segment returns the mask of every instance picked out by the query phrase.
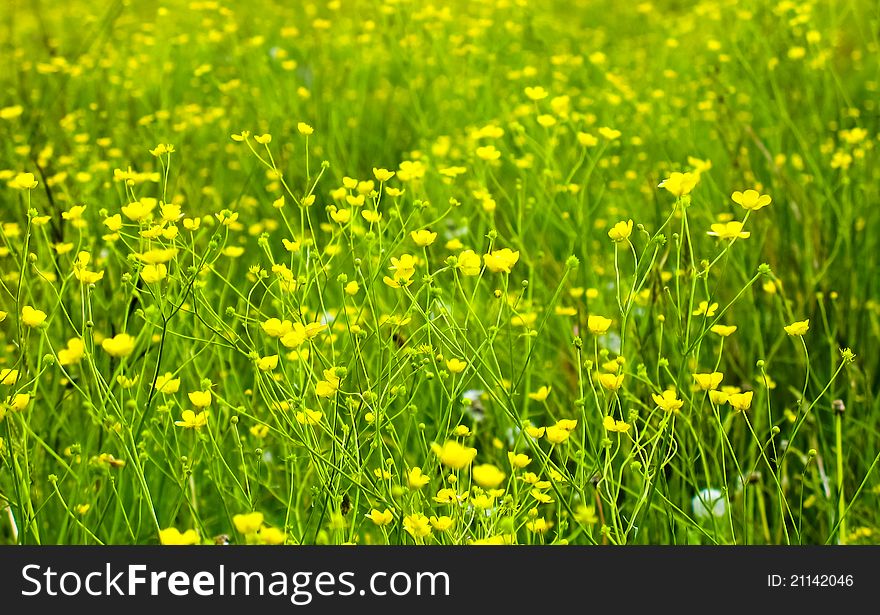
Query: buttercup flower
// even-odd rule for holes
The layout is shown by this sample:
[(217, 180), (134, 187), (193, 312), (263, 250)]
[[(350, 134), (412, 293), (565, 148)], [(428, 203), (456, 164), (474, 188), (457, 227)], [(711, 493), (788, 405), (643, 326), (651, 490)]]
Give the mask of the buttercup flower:
[(414, 467), (407, 473), (407, 484), (412, 489), (420, 489), (429, 483), (430, 479), (431, 478), (423, 474), (420, 467)]
[(785, 332), (790, 336), (803, 336), (808, 332), (809, 328), (809, 319), (805, 319), (807, 320), (793, 322), (793, 323), (784, 327)]
[(694, 373), (693, 377), (697, 385), (700, 389), (705, 391), (717, 389), (723, 378), (723, 373), (714, 372), (712, 373)]
[(173, 394), (178, 392), (181, 382), (181, 378), (174, 378), (173, 373), (168, 372), (163, 375), (158, 376), (155, 383), (155, 388), (158, 392), (166, 394)]
[(732, 407), (738, 411), (744, 411), (749, 409), (752, 401), (753, 395), (753, 391), (748, 391), (743, 393), (737, 393), (728, 395), (726, 400)]
[(250, 512), (252, 513), (237, 514), (233, 516), (233, 523), (237, 531), (242, 534), (249, 534), (256, 533), (262, 526), (264, 519), (264, 515), (259, 512)]
[(756, 211), (770, 204), (772, 200), (769, 195), (762, 195), (755, 190), (751, 189), (743, 191), (735, 191), (730, 198), (735, 202), (747, 210)]
[(432, 442), (431, 448), (435, 455), (440, 459), (441, 463), (454, 469), (460, 470), (470, 465), (477, 453), (476, 449), (467, 447), (454, 440), (450, 440), (441, 445)]
[(606, 334), (613, 321), (611, 319), (596, 315), (589, 315), (587, 325), (590, 332), (595, 335), (601, 335)]
[(411, 515), (405, 516), (403, 522), (404, 530), (414, 538), (424, 538), (431, 534), (432, 530), (429, 519), (424, 514), (416, 513)]
[(727, 337), (733, 334), (737, 330), (737, 326), (733, 325), (734, 326), (722, 325), (718, 324), (711, 327), (710, 331), (722, 337)]
[(520, 255), (519, 251), (512, 251), (507, 248), (494, 251), (484, 256), (484, 261), (487, 268), (491, 271), (497, 273), (499, 272), (510, 273), (512, 268), (518, 261)]
[(506, 474), (492, 464), (483, 464), (472, 467), (473, 480), (480, 486), (486, 488), (493, 488), (497, 487), (504, 481)]
[(467, 362), (456, 358), (452, 358), (446, 361), (446, 366), (449, 371), (454, 374), (459, 374), (465, 370), (467, 366)]
[(545, 401), (549, 396), (551, 389), (547, 385), (543, 385), (536, 391), (528, 394), (528, 397), (532, 400), (536, 401), (541, 402)]
[(36, 327), (42, 324), (47, 319), (47, 314), (43, 311), (36, 309), (29, 305), (22, 306), (21, 317), (21, 323), (28, 327)]
[(418, 231), (412, 231), (410, 235), (414, 243), (421, 247), (426, 247), (432, 244), (437, 239), (437, 234), (438, 233), (423, 229)]
[(481, 258), (472, 250), (465, 250), (458, 255), (457, 260), (457, 267), (462, 274), (466, 276), (475, 276), (479, 274), (481, 269)]
[(378, 526), (384, 526), (390, 524), (393, 520), (393, 513), (390, 509), (386, 508), (382, 512), (374, 508), (365, 516)]
[(678, 412), (684, 404), (684, 402), (678, 398), (675, 390), (667, 389), (662, 392), (662, 394), (652, 394), (652, 398), (658, 407), (668, 412)]
[(621, 242), (627, 240), (631, 235), (633, 227), (633, 220), (624, 221), (618, 222), (608, 231), (608, 236), (615, 242)]
[(181, 412), (181, 420), (175, 421), (175, 426), (191, 429), (195, 429), (197, 430), (207, 425), (207, 411), (202, 411), (198, 413), (188, 409)]
[(711, 229), (707, 234), (723, 240), (730, 240), (738, 238), (748, 238), (751, 233), (747, 231), (742, 231), (743, 223), (738, 221), (732, 221), (724, 223), (717, 223), (709, 225)]
[(616, 420), (611, 416), (605, 416), (603, 420), (603, 426), (605, 430), (611, 432), (626, 433), (630, 429), (630, 425), (624, 421), (620, 420)]
[(686, 173), (676, 172), (672, 172), (670, 176), (661, 182), (658, 186), (665, 189), (676, 197), (680, 197), (689, 194), (699, 181), (699, 174), (687, 172)]
[(211, 405), (212, 401), (212, 395), (210, 389), (202, 391), (195, 391), (188, 393), (188, 398), (193, 405), (198, 408), (205, 408)]
[(174, 527), (170, 527), (159, 531), (159, 540), (162, 545), (179, 546), (196, 545), (200, 543), (200, 538), (196, 530), (192, 529), (181, 532)]

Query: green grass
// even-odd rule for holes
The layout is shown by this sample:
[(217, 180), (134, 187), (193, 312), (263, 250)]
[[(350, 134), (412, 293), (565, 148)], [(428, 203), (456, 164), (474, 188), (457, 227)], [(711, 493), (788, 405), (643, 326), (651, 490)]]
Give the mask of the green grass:
[[(0, 543), (45, 544), (191, 542), (457, 544), (483, 541), (525, 544), (818, 544), (876, 542), (880, 414), (877, 345), (880, 341), (878, 115), (880, 10), (873, 2), (528, 2), (434, 2), (354, 0), (289, 6), (283, 2), (94, 1), (55, 5), (37, 0), (15, 0), (0, 7), (0, 45), (11, 69), (0, 75), (0, 339)], [(769, 206), (747, 212), (731, 195), (751, 189), (773, 197)], [(711, 225), (738, 220), (749, 237), (709, 237)], [(724, 373), (716, 393), (699, 389), (692, 373)], [(657, 186), (680, 171), (698, 181), (691, 191)], [(608, 231), (630, 219), (633, 231), (612, 242)], [(806, 334), (790, 336), (783, 327), (808, 318)], [(410, 234), (425, 228), (438, 236), (422, 246)], [(728, 338), (710, 331), (714, 325), (736, 325)]]

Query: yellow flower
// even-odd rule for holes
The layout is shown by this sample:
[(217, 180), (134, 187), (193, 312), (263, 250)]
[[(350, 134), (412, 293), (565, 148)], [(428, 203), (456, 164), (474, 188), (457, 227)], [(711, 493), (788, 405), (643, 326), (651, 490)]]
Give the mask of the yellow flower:
[(697, 309), (693, 311), (693, 315), (696, 316), (704, 315), (707, 317), (713, 317), (717, 311), (718, 305), (717, 303), (712, 303), (711, 305), (706, 301), (701, 301), (699, 304)]
[(200, 543), (199, 535), (195, 529), (190, 529), (182, 533), (175, 528), (171, 527), (159, 531), (159, 540), (162, 545), (176, 546), (195, 545)]
[(173, 394), (178, 392), (181, 382), (180, 378), (174, 378), (172, 373), (168, 372), (163, 375), (157, 377), (155, 384), (155, 389), (159, 392), (165, 394)]
[(552, 444), (559, 444), (567, 440), (574, 427), (569, 428), (569, 423), (560, 421), (555, 425), (546, 427), (545, 434), (546, 439)]
[(307, 136), (311, 135), (314, 131), (313, 127), (303, 122), (299, 122), (297, 125), (297, 129), (300, 134)]
[(29, 305), (25, 305), (22, 309), (21, 314), (21, 321), (25, 326), (32, 327), (36, 327), (42, 324), (47, 319), (47, 314), (40, 310), (36, 309)]
[(502, 484), (506, 477), (505, 473), (495, 466), (491, 464), (482, 464), (473, 467), (472, 472), (474, 481), (480, 486), (486, 488), (495, 488)]
[(270, 371), (276, 369), (278, 365), (279, 361), (279, 355), (271, 355), (269, 356), (261, 357), (256, 360), (256, 364), (258, 368), (262, 371)]
[(515, 468), (521, 469), (527, 466), (531, 462), (531, 458), (524, 454), (520, 453), (516, 453), (511, 451), (512, 452), (508, 452), (508, 458), (511, 465)]
[(149, 284), (159, 282), (167, 276), (167, 265), (161, 264), (151, 264), (145, 265), (141, 271), (140, 275), (144, 282)]
[(351, 218), (351, 210), (345, 209), (339, 210), (334, 206), (329, 209), (330, 216), (333, 220), (339, 224), (345, 224), (349, 222)]
[(30, 402), (31, 398), (29, 394), (25, 393), (18, 393), (12, 397), (12, 399), (7, 402), (10, 409), (15, 412), (20, 412), (24, 410)]
[(378, 526), (384, 526), (390, 524), (393, 520), (393, 511), (387, 508), (383, 511), (380, 512), (379, 510), (374, 508), (365, 516)]
[(488, 161), (492, 161), (497, 160), (501, 157), (501, 152), (493, 145), (484, 145), (476, 148), (475, 152), (478, 157), (483, 160)]
[(472, 435), (470, 428), (466, 425), (459, 425), (454, 428), (453, 433), (456, 437), (468, 437)]
[(264, 438), (269, 434), (269, 429), (268, 425), (258, 423), (258, 424), (251, 426), (249, 430), (251, 434), (260, 439)]
[(737, 326), (720, 325), (720, 324), (711, 327), (710, 331), (722, 337), (727, 337), (734, 333), (737, 330)]
[(292, 331), (292, 323), (288, 320), (281, 320), (277, 318), (270, 318), (262, 323), (261, 322), (261, 327), (266, 334), (272, 337), (280, 338)]
[(323, 412), (307, 409), (295, 413), (295, 419), (300, 424), (313, 426), (318, 424), (323, 416)]
[(549, 94), (546, 89), (540, 86), (536, 86), (532, 87), (525, 87), (524, 91), (526, 96), (533, 101), (538, 101), (547, 98)]
[(195, 391), (188, 393), (188, 397), (191, 403), (197, 408), (205, 408), (211, 405), (212, 401), (212, 394), (210, 390), (205, 390), (203, 391)]
[[(88, 262), (88, 254), (82, 251), (74, 265), (74, 275), (81, 284), (95, 284), (104, 277), (104, 271), (96, 272), (90, 271), (85, 268)], [(86, 258), (82, 257), (86, 254)]]
[(373, 168), (373, 174), (377, 181), (381, 182), (385, 182), (391, 179), (395, 174), (395, 172), (382, 168)]
[(519, 251), (512, 251), (507, 248), (494, 251), (484, 256), (484, 261), (487, 268), (491, 271), (497, 273), (499, 272), (510, 273), (512, 268), (518, 261), (520, 255)]
[(471, 503), (472, 503), (474, 507), (482, 509), (488, 509), (493, 507), (495, 503), (495, 499), (491, 496), (485, 493), (481, 493), (471, 499)]
[(376, 212), (371, 210), (362, 210), (361, 214), (364, 219), (371, 224), (376, 224), (380, 222), (382, 217), (381, 213)]
[(449, 371), (454, 374), (458, 374), (464, 371), (467, 366), (467, 362), (456, 358), (452, 358), (446, 361), (446, 366)]
[(439, 490), (433, 498), (434, 501), (440, 504), (449, 504), (458, 502), (459, 498), (455, 490), (450, 488), (444, 488)]
[(726, 223), (721, 223), (711, 224), (711, 229), (707, 234), (711, 236), (715, 236), (723, 240), (731, 240), (736, 238), (740, 238), (744, 239), (750, 237), (750, 232), (742, 231), (743, 223), (738, 221), (731, 221)]
[(79, 338), (71, 338), (67, 343), (67, 347), (58, 351), (57, 354), (60, 365), (65, 366), (76, 364), (83, 358), (85, 351), (85, 346), (83, 340)]
[(425, 229), (411, 232), (410, 235), (414, 243), (421, 247), (426, 247), (432, 244), (437, 239), (437, 233)]
[(406, 516), (403, 521), (404, 530), (415, 538), (424, 538), (431, 534), (431, 526), (428, 518), (424, 515), (420, 513), (416, 513), (411, 515)]
[(547, 521), (544, 517), (540, 517), (526, 523), (526, 528), (535, 533), (543, 534), (553, 527), (553, 523)]
[(36, 187), (39, 183), (35, 180), (35, 176), (31, 173), (19, 173), (9, 182), (9, 186), (15, 189), (24, 190), (30, 190)]
[(536, 391), (528, 394), (528, 397), (532, 400), (542, 402), (546, 400), (551, 392), (551, 388), (547, 386), (542, 386)]
[(556, 426), (562, 429), (566, 430), (571, 431), (575, 429), (577, 425), (577, 420), (571, 419), (561, 419), (556, 422)]
[(717, 372), (711, 373), (694, 373), (693, 377), (700, 389), (704, 391), (717, 389), (723, 378), (723, 373)]
[(687, 159), (688, 164), (692, 167), (692, 171), (698, 175), (704, 172), (708, 171), (712, 168), (712, 164), (711, 160), (702, 160), (695, 157), (689, 156)]
[(237, 514), (233, 516), (233, 524), (238, 532), (245, 535), (255, 533), (261, 528), (264, 520), (264, 515), (259, 512), (250, 512), (252, 513)]
[(163, 204), (160, 208), (160, 215), (163, 222), (175, 222), (183, 216), (180, 205), (174, 204)]
[(601, 335), (606, 333), (610, 327), (612, 323), (611, 319), (596, 315), (589, 315), (587, 325), (591, 333), (595, 335)]
[(122, 219), (120, 214), (116, 214), (106, 218), (102, 223), (112, 232), (117, 232), (122, 228), (123, 224)]
[(770, 204), (772, 200), (769, 195), (762, 195), (756, 190), (750, 189), (743, 192), (735, 191), (731, 197), (734, 202), (740, 205), (747, 210), (756, 211)]
[(260, 529), (260, 530), (256, 537), (261, 544), (272, 545), (281, 545), (285, 543), (287, 536), (284, 532), (277, 528), (265, 526)]
[(460, 470), (471, 464), (477, 453), (477, 449), (466, 447), (454, 440), (450, 440), (445, 442), (442, 446), (436, 443), (431, 443), (431, 448), (435, 455), (440, 459), (441, 463), (454, 469)]
[(809, 319), (806, 320), (794, 322), (791, 324), (784, 327), (786, 333), (791, 336), (802, 336), (808, 332), (809, 328)]
[(481, 258), (472, 250), (465, 250), (458, 255), (457, 260), (457, 267), (462, 274), (466, 276), (475, 276), (479, 274), (481, 269)]
[(410, 489), (420, 489), (426, 485), (430, 480), (429, 476), (424, 475), (420, 467), (414, 467), (407, 473), (407, 483)]
[(576, 508), (574, 517), (580, 524), (589, 526), (594, 525), (600, 521), (595, 513), (595, 507), (581, 504)]
[(664, 188), (676, 197), (680, 197), (689, 194), (693, 189), (699, 180), (699, 174), (687, 172), (686, 173), (676, 172), (672, 172), (669, 177), (661, 182), (658, 186)]
[(0, 119), (11, 120), (21, 116), (24, 110), (21, 105), (14, 105), (16, 106), (11, 106), (0, 109)]
[(603, 373), (598, 376), (600, 384), (606, 389), (610, 391), (618, 391), (622, 385), (624, 378), (624, 374)]
[(317, 382), (315, 386), (315, 392), (318, 397), (329, 398), (336, 394), (339, 388), (340, 383), (340, 379), (336, 374), (335, 368), (330, 368), (323, 371), (324, 379)]
[(175, 258), (178, 252), (178, 248), (166, 248), (164, 249), (151, 249), (146, 252), (136, 254), (137, 258), (144, 263), (149, 264), (167, 263)]
[(148, 217), (156, 206), (158, 202), (154, 199), (141, 199), (141, 200), (129, 203), (129, 204), (121, 208), (122, 214), (133, 221), (138, 222)]
[(179, 427), (194, 429), (199, 429), (207, 424), (207, 411), (202, 411), (197, 414), (194, 411), (186, 409), (181, 414), (181, 420), (175, 421), (175, 425)]
[(744, 411), (749, 409), (752, 401), (753, 395), (753, 391), (749, 391), (742, 393), (728, 394), (726, 402), (738, 411)]
[(621, 131), (605, 126), (603, 126), (598, 129), (598, 133), (604, 138), (608, 140), (614, 140), (618, 139), (622, 135)]
[(628, 239), (631, 235), (633, 227), (633, 222), (631, 219), (625, 222), (621, 221), (616, 223), (608, 232), (608, 236), (615, 242), (621, 242)]
[(677, 398), (676, 390), (668, 389), (659, 394), (652, 394), (652, 397), (657, 406), (666, 411), (675, 413), (679, 411), (683, 405), (683, 401)]
[(603, 420), (603, 426), (606, 431), (612, 432), (616, 432), (625, 433), (630, 429), (630, 425), (625, 422), (621, 420), (616, 420), (611, 416), (605, 416)]
[(716, 405), (720, 405), (726, 403), (730, 394), (722, 390), (721, 391), (715, 390), (709, 390), (709, 398), (711, 402)]
[(439, 517), (435, 516), (430, 516), (430, 522), (434, 530), (441, 533), (446, 531), (450, 529), (454, 524), (454, 520), (448, 516), (443, 515)]
[(259, 143), (266, 145), (270, 143), (272, 139), (272, 135), (267, 133), (262, 135), (254, 135), (254, 140)]
[(546, 427), (538, 427), (527, 424), (524, 428), (527, 434), (533, 438), (539, 439), (544, 436)]
[(18, 370), (5, 368), (0, 370), (0, 384), (10, 386), (14, 385), (17, 382), (19, 374)]

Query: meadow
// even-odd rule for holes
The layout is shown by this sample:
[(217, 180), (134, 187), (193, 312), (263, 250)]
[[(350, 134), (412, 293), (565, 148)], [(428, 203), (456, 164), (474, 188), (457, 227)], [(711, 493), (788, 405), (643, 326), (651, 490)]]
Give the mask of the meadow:
[(0, 354), (0, 544), (865, 544), (880, 540), (880, 383), (877, 348), (880, 341), (880, 166), (877, 161), (880, 73), (880, 5), (869, 0), (822, 1), (404, 0), (192, 0), (5, 0), (0, 12)]

